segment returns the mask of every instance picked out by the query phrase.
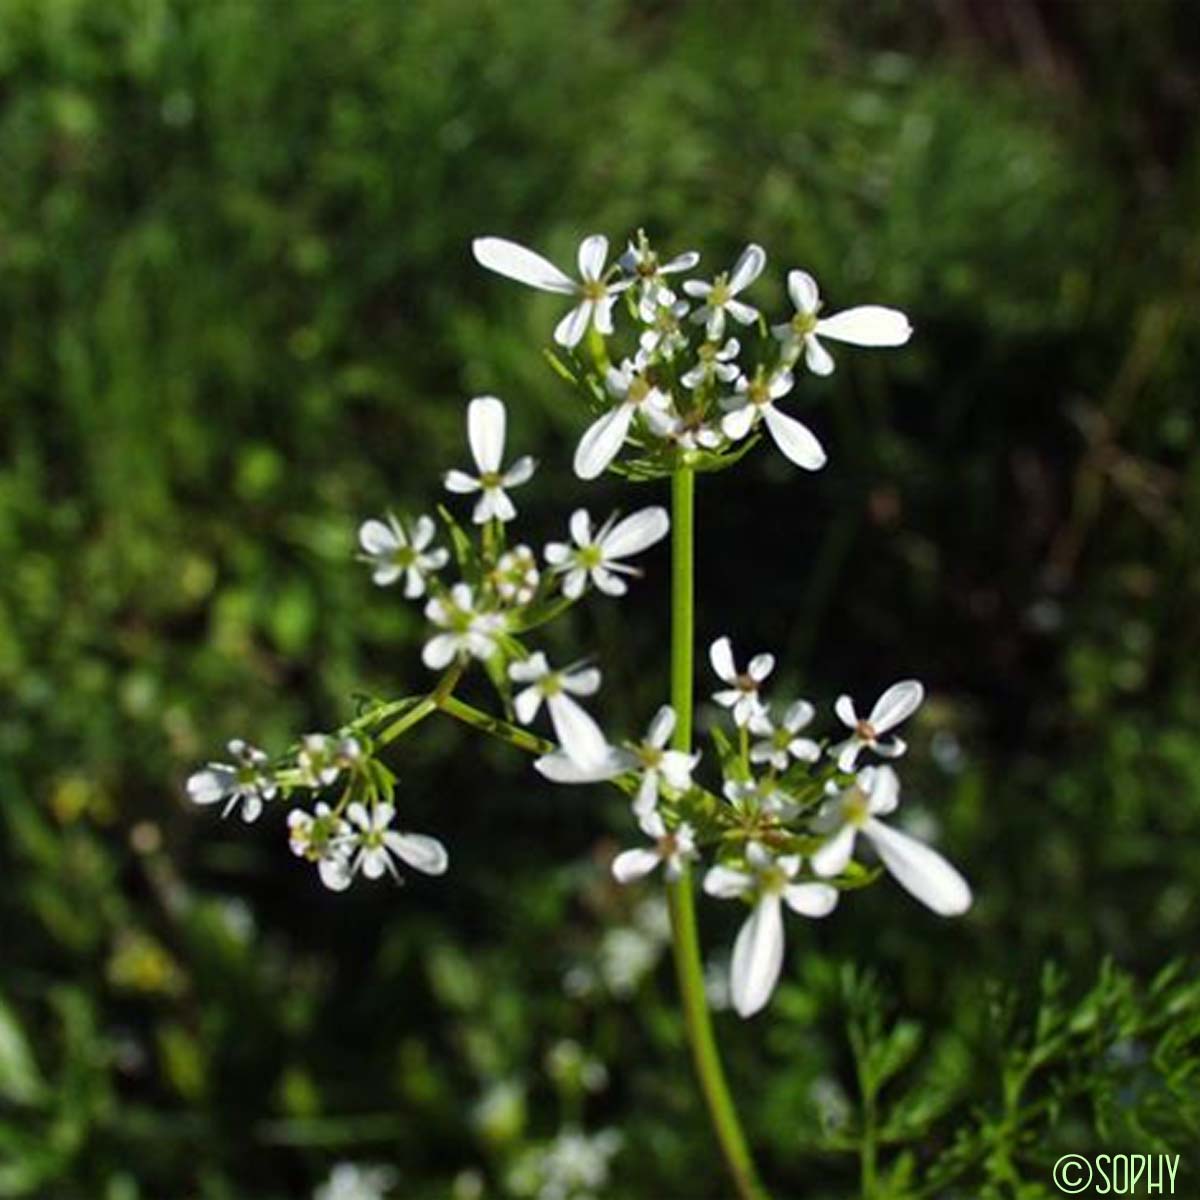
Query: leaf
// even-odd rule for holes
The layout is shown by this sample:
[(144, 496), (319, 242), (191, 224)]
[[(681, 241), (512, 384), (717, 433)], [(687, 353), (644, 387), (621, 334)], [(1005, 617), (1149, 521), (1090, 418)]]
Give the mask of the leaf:
[(456, 560), (464, 577), (468, 582), (476, 583), (481, 575), (481, 570), (478, 556), (474, 543), (456, 519), (444, 505), (438, 504), (437, 509), (438, 514), (447, 528)]

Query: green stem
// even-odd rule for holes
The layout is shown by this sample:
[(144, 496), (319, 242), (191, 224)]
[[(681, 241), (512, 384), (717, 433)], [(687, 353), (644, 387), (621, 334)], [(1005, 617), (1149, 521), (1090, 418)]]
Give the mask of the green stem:
[[(666, 884), (673, 939), (673, 950), (683, 1013), (694, 1065), (724, 1159), (741, 1200), (766, 1200), (767, 1194), (760, 1182), (722, 1067), (706, 999), (691, 872), (685, 870), (678, 880)], [(690, 753), (692, 741), (694, 681), (694, 511), (695, 475), (691, 466), (679, 465), (672, 476), (671, 700), (677, 718), (673, 739), (674, 748)]]
[(473, 728), (495, 737), (525, 752), (540, 755), (551, 753), (557, 748), (554, 744), (504, 720), (482, 711), (450, 695), (446, 695), (434, 705), (442, 711)]

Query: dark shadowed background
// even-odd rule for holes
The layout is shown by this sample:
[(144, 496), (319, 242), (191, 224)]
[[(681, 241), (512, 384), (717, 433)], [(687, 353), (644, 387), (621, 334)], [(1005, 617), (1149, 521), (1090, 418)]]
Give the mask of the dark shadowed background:
[[(1186, 954), (1200, 936), (1200, 629), (1198, 337), (1200, 21), (1187, 0), (673, 3), (8, 0), (0, 20), (0, 1196), (127, 1200), (309, 1197), (338, 1161), (387, 1165), (398, 1197), (722, 1197), (726, 1194), (688, 1064), (651, 889), (617, 892), (606, 865), (630, 825), (623, 802), (598, 789), (552, 791), (509, 753), (429, 722), (397, 757), (406, 808), (451, 847), (450, 876), (330, 896), (288, 851), (278, 810), (250, 829), (186, 806), (184, 776), (236, 734), (273, 749), (349, 716), (355, 694), (419, 690), (419, 615), (352, 561), (356, 525), (387, 506), (429, 508), (442, 469), (462, 461), (464, 400), (486, 390), (508, 401), (512, 444), (544, 464), (522, 496), (531, 538), (557, 534), (571, 506), (662, 500), (662, 487), (574, 481), (569, 454), (586, 418), (541, 357), (558, 303), (485, 274), (469, 258), (472, 235), (505, 234), (567, 263), (583, 234), (647, 231), (669, 250), (700, 249), (712, 271), (753, 239), (771, 259), (754, 299), (778, 312), (786, 268), (810, 268), (835, 308), (870, 300), (906, 309), (918, 333), (904, 352), (843, 354), (831, 379), (804, 378), (796, 396), (832, 460), (812, 478), (762, 448), (735, 473), (700, 480), (699, 633), (780, 652), (786, 685), (824, 702), (917, 674), (932, 692), (911, 739), (907, 815), (968, 871), (979, 900), (962, 923), (938, 922), (889, 885), (852, 898), (830, 922), (793, 929), (784, 986), (767, 1014), (747, 1024), (718, 1015), (736, 1093), (778, 1196), (858, 1197), (864, 1144), (878, 1146), (877, 1197), (1049, 1197), (1060, 1152), (1180, 1152), (1182, 1195), (1200, 1186), (1200, 991)], [(585, 604), (571, 646), (595, 648), (608, 674), (602, 705), (614, 728), (639, 728), (666, 693), (666, 552), (625, 604)], [(621, 1131), (610, 1180), (593, 1193), (549, 1193), (538, 1154), (572, 1126)], [(700, 915), (714, 962), (726, 953), (738, 913), (706, 904)]]

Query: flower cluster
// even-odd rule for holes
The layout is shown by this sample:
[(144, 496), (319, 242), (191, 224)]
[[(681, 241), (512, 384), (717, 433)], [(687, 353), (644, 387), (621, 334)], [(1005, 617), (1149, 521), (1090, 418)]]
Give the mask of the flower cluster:
[[(623, 255), (608, 266), (609, 244), (603, 235), (591, 235), (579, 245), (577, 281), (534, 251), (501, 237), (481, 237), (472, 244), (475, 257), (484, 267), (536, 289), (569, 296), (574, 304), (554, 329), (554, 340), (572, 359), (560, 368), (579, 385), (589, 405), (599, 411), (579, 441), (573, 466), (581, 479), (594, 479), (614, 463), (626, 445), (640, 449), (642, 457), (624, 465), (641, 476), (669, 473), (674, 449), (685, 451), (698, 469), (719, 469), (740, 457), (740, 444), (763, 427), (786, 458), (806, 470), (817, 470), (827, 461), (823, 446), (808, 426), (778, 406), (794, 390), (799, 363), (816, 375), (830, 375), (835, 365), (822, 339), (869, 347), (900, 346), (911, 337), (911, 325), (902, 311), (877, 305), (861, 305), (824, 317), (818, 285), (808, 272), (792, 269), (786, 278), (793, 314), (767, 331), (761, 312), (745, 297), (765, 270), (767, 259), (761, 246), (747, 245), (731, 268), (708, 279), (685, 279), (675, 288), (675, 278), (696, 268), (701, 256), (691, 251), (663, 261), (640, 230)], [(626, 313), (634, 335), (617, 355), (608, 344), (618, 333), (616, 315)], [(731, 328), (740, 328), (741, 337), (726, 336)], [(753, 360), (742, 361), (743, 353), (753, 350)]]
[[(611, 872), (622, 885), (657, 875), (684, 887), (700, 868), (706, 895), (743, 902), (749, 910), (733, 945), (728, 991), (735, 1010), (746, 1017), (766, 1006), (783, 967), (785, 910), (814, 920), (831, 914), (843, 892), (869, 884), (881, 871), (854, 858), (864, 843), (900, 886), (938, 915), (962, 914), (972, 902), (968, 883), (941, 855), (889, 822), (901, 799), (894, 762), (907, 751), (896, 731), (923, 703), (923, 685), (908, 679), (888, 687), (864, 717), (849, 696), (838, 697), (832, 711), (844, 729), (835, 739), (813, 736), (818, 709), (803, 697), (778, 703), (765, 694), (776, 664), (769, 652), (739, 660), (727, 636), (712, 642), (708, 659), (716, 679), (711, 787), (700, 779), (701, 755), (675, 737), (680, 715), (669, 704), (658, 708), (642, 737), (609, 737), (594, 714), (602, 673), (590, 660), (555, 664), (529, 639), (593, 591), (605, 599), (623, 597), (640, 571), (634, 560), (668, 536), (667, 510), (654, 504), (598, 521), (582, 506), (570, 515), (564, 536), (540, 549), (512, 535), (519, 513), (514, 495), (537, 472), (534, 458), (509, 454), (506, 406), (495, 396), (478, 396), (466, 405), (467, 464), (442, 476), (448, 494), (471, 499), (462, 521), (441, 504), (434, 515), (372, 517), (361, 524), (357, 541), (373, 582), (420, 603), (427, 627), (419, 658), (436, 675), (427, 691), (402, 700), (370, 702), (355, 720), (334, 733), (308, 735), (276, 761), (241, 741), (230, 742), (231, 763), (209, 763), (186, 783), (190, 798), (254, 820), (278, 796), (293, 802), (287, 818), (290, 846), (335, 891), (360, 878), (399, 877), (402, 865), (432, 877), (447, 871), (448, 855), (440, 840), (397, 822), (396, 778), (381, 757), (385, 747), (436, 711), (537, 754), (535, 769), (550, 782), (573, 785), (610, 781), (627, 793), (642, 842), (616, 855)], [(611, 468), (636, 480), (731, 467), (764, 429), (787, 459), (810, 472), (825, 464), (826, 453), (813, 431), (784, 409), (802, 369), (823, 376), (835, 369), (826, 341), (876, 347), (903, 345), (912, 330), (898, 310), (868, 304), (823, 317), (819, 289), (809, 273), (792, 269), (785, 282), (794, 313), (770, 328), (749, 295), (767, 266), (763, 249), (749, 244), (727, 272), (682, 280), (700, 261), (694, 252), (662, 258), (641, 232), (610, 265), (607, 238), (593, 234), (579, 248), (576, 280), (530, 249), (494, 236), (475, 240), (474, 256), (490, 270), (571, 300), (554, 330), (557, 369), (574, 384), (590, 414), (574, 455), (575, 473), (587, 481)], [(501, 716), (475, 709), (455, 695), (460, 679), (477, 664), (497, 695)]]

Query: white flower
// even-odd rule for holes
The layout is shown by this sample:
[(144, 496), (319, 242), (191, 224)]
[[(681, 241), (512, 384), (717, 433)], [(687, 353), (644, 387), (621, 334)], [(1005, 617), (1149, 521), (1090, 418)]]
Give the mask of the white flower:
[(326, 1182), (319, 1186), (314, 1194), (314, 1200), (384, 1200), (385, 1196), (396, 1183), (396, 1173), (391, 1167), (340, 1162), (334, 1166)]
[(662, 277), (688, 271), (697, 265), (701, 254), (692, 250), (676, 256), (665, 263), (660, 262), (657, 254), (651, 246), (643, 231), (639, 230), (636, 242), (631, 239), (624, 254), (618, 260), (620, 266), (626, 274), (632, 276), (642, 289), (644, 296), (663, 290)]
[(443, 875), (448, 866), (447, 852), (440, 841), (428, 835), (399, 832), (389, 828), (396, 812), (390, 803), (377, 803), (370, 810), (362, 803), (356, 801), (348, 806), (347, 817), (354, 828), (352, 844), (355, 852), (351, 869), (354, 874), (360, 872), (373, 881), (389, 871), (398, 881), (399, 876), (392, 855), (418, 871), (433, 876)]
[(572, 514), (569, 525), (574, 547), (558, 541), (545, 546), (545, 558), (555, 571), (564, 575), (563, 592), (570, 600), (581, 596), (589, 579), (602, 592), (611, 596), (625, 595), (628, 587), (621, 575), (639, 575), (639, 570), (620, 560), (642, 552), (665, 537), (669, 529), (669, 516), (662, 506), (652, 506), (640, 510), (619, 521), (615, 513), (595, 532), (587, 510), (579, 509)]
[(682, 329), (681, 323), (688, 313), (689, 307), (687, 302), (676, 297), (675, 293), (664, 287), (647, 294), (639, 301), (638, 314), (640, 320), (647, 327), (639, 336), (639, 346), (642, 354), (668, 360), (673, 358), (676, 352), (686, 346), (687, 338)]
[(759, 318), (758, 310), (736, 298), (738, 294), (755, 281), (762, 272), (766, 261), (765, 252), (758, 245), (750, 244), (744, 250), (730, 273), (718, 275), (711, 283), (693, 280), (686, 281), (682, 287), (687, 294), (704, 300), (704, 304), (692, 314), (692, 321), (706, 325), (706, 335), (709, 341), (720, 341), (725, 331), (725, 316), (727, 312), (743, 325), (750, 325)]
[(854, 770), (858, 755), (864, 749), (869, 749), (882, 756), (892, 758), (902, 756), (907, 748), (905, 742), (897, 736), (883, 743), (880, 738), (915, 712), (924, 699), (924, 687), (917, 680), (904, 680), (889, 687), (876, 702), (869, 716), (864, 719), (858, 717), (852, 698), (844, 694), (837, 699), (835, 709), (838, 718), (853, 731), (849, 738), (830, 748), (829, 753), (837, 759), (839, 769), (848, 772)]
[(782, 903), (801, 915), (816, 918), (828, 915), (837, 904), (838, 891), (830, 885), (814, 882), (793, 882), (800, 866), (799, 855), (775, 857), (759, 843), (750, 843), (746, 849), (746, 871), (719, 865), (710, 869), (704, 878), (704, 892), (719, 898), (751, 898), (754, 907), (737, 935), (730, 968), (730, 988), (735, 1010), (743, 1017), (749, 1017), (763, 1008), (773, 992), (781, 970), (784, 946)]
[(752, 717), (749, 723), (750, 732), (760, 739), (750, 747), (750, 761), (756, 763), (768, 763), (777, 771), (786, 771), (791, 757), (806, 762), (814, 762), (820, 757), (820, 746), (811, 739), (797, 736), (811, 721), (815, 713), (813, 706), (805, 700), (798, 700), (787, 709), (780, 724), (775, 726), (766, 709)]
[(336, 816), (327, 803), (317, 803), (315, 814), (311, 814), (302, 809), (293, 809), (288, 815), (289, 845), (294, 854), (317, 864), (322, 883), (332, 891), (342, 891), (349, 887), (352, 880), (350, 861), (350, 846), (351, 828), (340, 816)]
[(225, 804), (222, 816), (228, 816), (240, 803), (243, 820), (248, 823), (254, 822), (263, 811), (264, 802), (273, 799), (277, 789), (274, 779), (266, 768), (269, 758), (263, 751), (240, 739), (233, 739), (226, 746), (235, 763), (210, 763), (203, 769), (192, 774), (185, 783), (189, 799), (198, 805)]
[(594, 421), (581, 437), (574, 459), (574, 470), (581, 479), (590, 480), (598, 477), (614, 460), (623, 445), (635, 416), (669, 406), (669, 397), (646, 377), (641, 363), (626, 359), (619, 368), (608, 368), (605, 381), (608, 392), (618, 401), (617, 405)]
[(591, 325), (605, 337), (613, 332), (612, 309), (617, 295), (634, 282), (628, 278), (604, 282), (608, 243), (604, 235), (592, 235), (582, 240), (578, 252), (578, 266), (581, 280), (576, 282), (539, 254), (506, 239), (495, 237), (476, 238), (472, 244), (474, 256), (481, 265), (504, 276), (540, 290), (579, 297), (579, 303), (559, 321), (554, 332), (554, 340), (566, 348), (576, 347)]
[(428, 549), (436, 531), (433, 520), (426, 515), (419, 516), (407, 530), (394, 515), (389, 514), (386, 522), (371, 518), (361, 525), (358, 536), (365, 560), (373, 565), (372, 579), (377, 586), (388, 586), (405, 575), (404, 595), (408, 598), (416, 598), (424, 593), (426, 576), (441, 569), (448, 561), (448, 551), (444, 548)]
[(676, 715), (671, 705), (663, 705), (652, 719), (645, 740), (620, 749), (609, 746), (607, 756), (585, 770), (560, 751), (538, 758), (535, 768), (546, 778), (559, 783), (587, 783), (609, 780), (630, 772), (641, 772), (633, 807), (639, 817), (656, 808), (662, 783), (679, 793), (691, 787), (691, 775), (701, 755), (666, 748), (676, 723)]
[(685, 863), (698, 857), (694, 831), (688, 823), (681, 823), (676, 829), (668, 831), (661, 815), (654, 807), (639, 815), (639, 828), (656, 843), (652, 849), (638, 848), (625, 851), (618, 855), (612, 865), (612, 872), (618, 882), (625, 884), (644, 877), (662, 863), (667, 880), (679, 879)]
[(857, 835), (860, 831), (872, 844), (887, 869), (904, 889), (936, 913), (943, 916), (961, 915), (971, 906), (972, 896), (969, 886), (961, 874), (936, 852), (922, 843), (877, 819), (894, 811), (899, 803), (899, 780), (891, 766), (883, 765), (860, 770), (853, 784), (833, 796), (818, 816), (818, 827), (831, 834), (828, 841), (812, 856), (813, 871), (824, 877), (836, 876), (846, 869), (852, 855)]
[(726, 779), (723, 785), (723, 793), (728, 801), (742, 813), (749, 815), (768, 814), (786, 819), (797, 813), (797, 806), (793, 798), (768, 776), (758, 779)]
[(545, 700), (558, 741), (568, 758), (581, 767), (594, 767), (606, 760), (611, 751), (598, 724), (572, 697), (594, 695), (600, 687), (601, 675), (597, 668), (553, 670), (542, 652), (535, 652), (529, 658), (509, 665), (509, 674), (513, 682), (529, 684), (514, 697), (514, 709), (519, 721), (527, 726), (531, 723)]
[(476, 611), (474, 593), (469, 585), (459, 582), (453, 586), (448, 596), (437, 596), (430, 599), (424, 610), (426, 618), (444, 631), (433, 636), (423, 647), (422, 660), (430, 670), (444, 669), (458, 655), (469, 655), (479, 659), (487, 659), (495, 652), (497, 636), (505, 629), (505, 619), (501, 613)]
[(713, 694), (713, 699), (723, 707), (732, 709), (733, 719), (738, 726), (747, 726), (754, 715), (762, 711), (763, 705), (759, 697), (759, 687), (772, 672), (775, 662), (774, 656), (768, 653), (760, 653), (751, 659), (746, 672), (740, 674), (735, 665), (730, 638), (722, 637), (712, 643), (709, 653), (712, 670), (729, 687)]
[(705, 423), (703, 411), (696, 409), (682, 415), (672, 410), (651, 410), (646, 414), (647, 424), (654, 435), (675, 444), (685, 451), (710, 450), (718, 448), (725, 440), (720, 428)]
[(725, 382), (731, 382), (739, 378), (740, 372), (736, 360), (741, 348), (738, 339), (731, 337), (722, 345), (709, 341), (702, 343), (697, 352), (698, 356), (696, 364), (683, 375), (680, 381), (684, 387), (693, 390), (716, 379)]
[(352, 737), (337, 739), (325, 734), (308, 734), (302, 740), (301, 749), (297, 756), (297, 765), (305, 785), (314, 788), (328, 786), (335, 782), (341, 772), (354, 766), (362, 758), (362, 746)]
[(506, 411), (503, 402), (492, 396), (475, 397), (468, 406), (468, 441), (479, 475), (475, 477), (455, 468), (445, 473), (444, 484), (448, 491), (461, 494), (482, 493), (473, 511), (473, 522), (482, 524), (494, 518), (502, 522), (511, 521), (516, 515), (516, 510), (505, 489), (526, 483), (532, 476), (536, 467), (535, 460), (529, 456), (520, 457), (506, 470), (501, 470), (506, 434)]
[(521, 544), (504, 553), (497, 563), (494, 575), (497, 594), (506, 604), (525, 605), (531, 602), (536, 594), (540, 579), (535, 556), (529, 546)]
[(610, 1160), (621, 1147), (621, 1136), (616, 1130), (604, 1130), (590, 1136), (566, 1125), (551, 1144), (543, 1147), (530, 1146), (517, 1157), (504, 1178), (509, 1194), (541, 1200), (598, 1200), (599, 1196), (612, 1194), (609, 1186)]
[(818, 286), (812, 276), (802, 270), (789, 271), (787, 287), (797, 312), (790, 322), (773, 327), (773, 333), (783, 344), (784, 356), (794, 362), (803, 350), (807, 365), (815, 374), (826, 376), (833, 372), (835, 363), (820, 341), (820, 337), (866, 347), (887, 347), (903, 345), (909, 340), (912, 330), (906, 315), (898, 310), (875, 305), (858, 306), (825, 318), (818, 318), (821, 302)]
[(826, 454), (818, 440), (804, 424), (779, 410), (773, 402), (791, 391), (794, 381), (791, 372), (783, 367), (764, 377), (760, 372), (752, 381), (743, 376), (735, 384), (736, 395), (722, 402), (728, 410), (722, 421), (722, 430), (732, 441), (744, 438), (761, 418), (780, 451), (795, 464), (807, 470), (818, 470), (826, 463)]

